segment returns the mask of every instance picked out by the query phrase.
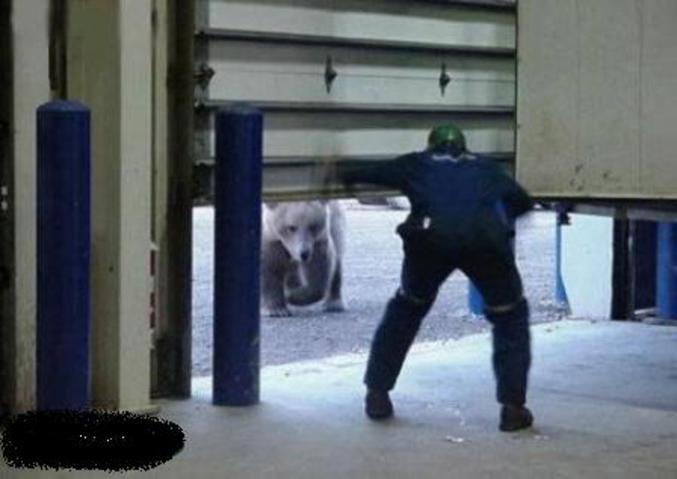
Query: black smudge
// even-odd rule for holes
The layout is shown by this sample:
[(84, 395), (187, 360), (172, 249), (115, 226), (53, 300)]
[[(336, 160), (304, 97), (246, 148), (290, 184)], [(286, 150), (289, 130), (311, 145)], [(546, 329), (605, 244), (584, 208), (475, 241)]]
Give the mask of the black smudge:
[(4, 457), (8, 465), (17, 468), (28, 468), (120, 471), (131, 470), (148, 470), (168, 461), (183, 448), (185, 441), (184, 433), (177, 424), (159, 418), (124, 412), (111, 412), (91, 410), (33, 411), (10, 418), (5, 423), (1, 444)]

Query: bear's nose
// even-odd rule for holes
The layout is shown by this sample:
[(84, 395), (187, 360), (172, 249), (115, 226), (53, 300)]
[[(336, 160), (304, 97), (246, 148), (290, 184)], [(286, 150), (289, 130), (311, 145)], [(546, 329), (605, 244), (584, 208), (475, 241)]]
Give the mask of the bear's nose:
[(310, 258), (310, 252), (308, 251), (302, 251), (300, 256), (302, 261), (305, 262)]

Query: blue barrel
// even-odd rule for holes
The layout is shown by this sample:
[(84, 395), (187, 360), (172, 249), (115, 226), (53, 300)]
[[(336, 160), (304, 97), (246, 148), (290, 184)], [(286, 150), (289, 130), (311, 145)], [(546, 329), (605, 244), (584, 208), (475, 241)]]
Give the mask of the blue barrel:
[(217, 405), (244, 406), (259, 403), (260, 343), (260, 266), (262, 179), (262, 139), (263, 117), (260, 111), (245, 105), (237, 105), (218, 111), (216, 119), (215, 215), (214, 314), (213, 402)]
[(90, 257), (90, 110), (85, 106), (76, 102), (56, 101), (42, 105), (37, 111), (37, 354), (37, 405), (39, 410), (56, 409), (80, 409), (89, 407), (90, 401), (89, 377), (90, 295), (89, 269)]
[(677, 320), (677, 223), (659, 223), (657, 235), (657, 255), (656, 296), (657, 316), (662, 319), (666, 319)]

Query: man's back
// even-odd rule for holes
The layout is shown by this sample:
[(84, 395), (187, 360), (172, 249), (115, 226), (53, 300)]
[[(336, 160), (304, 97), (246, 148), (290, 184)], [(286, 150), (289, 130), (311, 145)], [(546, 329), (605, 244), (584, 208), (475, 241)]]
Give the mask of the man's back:
[(462, 237), (473, 240), (486, 235), (497, 238), (502, 237), (511, 229), (503, 213), (503, 206), (512, 217), (518, 216), (531, 207), (531, 201), (526, 193), (492, 161), (475, 155), (465, 154), (455, 158), (448, 154), (426, 151), (407, 154), (390, 161), (350, 173), (347, 177), (347, 181), (372, 183), (398, 188), (409, 198), (413, 209), (405, 225), (413, 228), (428, 227), (446, 239), (458, 239)]

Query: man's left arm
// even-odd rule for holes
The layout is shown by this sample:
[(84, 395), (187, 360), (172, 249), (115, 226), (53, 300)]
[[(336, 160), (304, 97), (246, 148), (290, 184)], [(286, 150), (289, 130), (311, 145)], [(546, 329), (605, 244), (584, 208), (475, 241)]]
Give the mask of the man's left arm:
[(527, 212), (533, 208), (534, 202), (526, 190), (518, 183), (513, 179), (504, 174), (503, 175), (502, 199), (504, 199), (508, 213), (511, 217), (515, 218)]

